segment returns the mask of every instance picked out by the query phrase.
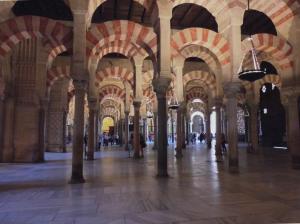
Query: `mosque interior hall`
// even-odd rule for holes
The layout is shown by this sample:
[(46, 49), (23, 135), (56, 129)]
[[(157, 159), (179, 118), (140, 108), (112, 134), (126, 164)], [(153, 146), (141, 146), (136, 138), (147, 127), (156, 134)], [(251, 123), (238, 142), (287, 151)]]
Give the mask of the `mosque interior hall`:
[(300, 0), (24, 0), (7, 0), (0, 3), (0, 224), (241, 224), (300, 223), (300, 4)]

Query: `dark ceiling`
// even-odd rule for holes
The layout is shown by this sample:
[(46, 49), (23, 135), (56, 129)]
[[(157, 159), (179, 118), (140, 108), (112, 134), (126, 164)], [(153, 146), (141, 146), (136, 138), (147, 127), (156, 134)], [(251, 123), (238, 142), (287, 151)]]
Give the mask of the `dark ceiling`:
[[(106, 21), (122, 19), (123, 20), (129, 20), (148, 26), (152, 26), (150, 16), (154, 6), (154, 0), (148, 12), (142, 5), (133, 0), (108, 0), (97, 8), (92, 18), (92, 23), (101, 23)], [(31, 15), (41, 16), (59, 20), (63, 20), (72, 21), (73, 19), (72, 13), (69, 7), (64, 0), (29, 0), (25, 1), (17, 1), (11, 10), (16, 16)], [(182, 29), (192, 27), (197, 27), (206, 28), (218, 32), (218, 25), (215, 18), (208, 10), (203, 7), (193, 4), (186, 3), (178, 6), (173, 9), (173, 16), (171, 20), (171, 27), (174, 29)], [(244, 20), (241, 29), (243, 35), (247, 35), (261, 33), (267, 33), (277, 35), (276, 29), (270, 18), (267, 17), (264, 13), (254, 10), (247, 10), (244, 15)]]
[(143, 24), (147, 26), (151, 26), (151, 21), (149, 12), (141, 5), (135, 1), (133, 0), (108, 0), (99, 6), (93, 15), (92, 19), (92, 23), (100, 23), (113, 20), (128, 20), (133, 21), (137, 23)]
[(171, 22), (171, 27), (174, 29), (183, 29), (193, 27), (199, 27), (209, 29), (218, 32), (218, 25), (214, 16), (206, 9), (205, 8), (198, 5), (192, 4), (181, 4), (173, 9), (173, 16)]
[(12, 12), (17, 16), (31, 15), (47, 17), (52, 19), (59, 20), (73, 21), (73, 16), (71, 11), (69, 7), (67, 6), (63, 0), (28, 0), (26, 1), (17, 1), (13, 7)]
[(270, 34), (277, 35), (277, 32), (275, 27), (271, 19), (263, 13), (255, 10), (246, 10), (245, 14), (244, 15), (243, 24), (241, 28), (241, 31), (243, 35), (252, 35), (260, 33), (266, 33)]

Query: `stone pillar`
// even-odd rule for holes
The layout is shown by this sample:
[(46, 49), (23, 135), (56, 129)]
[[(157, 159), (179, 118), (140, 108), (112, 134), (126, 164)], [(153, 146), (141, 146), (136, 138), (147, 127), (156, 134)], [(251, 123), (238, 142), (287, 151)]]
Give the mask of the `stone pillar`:
[(182, 128), (183, 130), (182, 123), (183, 125), (182, 119), (183, 121), (183, 109), (181, 105), (177, 110), (177, 118), (176, 131), (177, 135), (176, 146), (176, 158), (182, 158), (183, 156), (182, 151), (183, 141), (183, 133)]
[(147, 140), (147, 118), (143, 118), (143, 136), (146, 143)]
[(44, 156), (46, 149), (46, 137), (47, 117), (47, 113), (48, 109), (49, 99), (42, 99), (40, 102), (40, 113), (39, 130), (40, 128), (39, 135), (39, 150), (37, 154), (37, 161), (41, 162), (45, 161)]
[(1, 153), (3, 149), (3, 140), (4, 128), (3, 130), (4, 126), (4, 96), (0, 96), (0, 163), (2, 160), (2, 153)]
[(216, 147), (215, 145), (216, 160), (217, 162), (221, 162), (223, 161), (221, 145), (221, 112), (222, 100), (221, 98), (217, 98), (215, 102), (216, 118)]
[(258, 105), (254, 103), (250, 105), (250, 140), (251, 144), (250, 147), (250, 151), (255, 153), (259, 153), (258, 138)]
[(287, 124), (288, 128), (287, 132), (288, 140), (288, 148), (291, 154), (292, 163), (292, 167), (295, 169), (300, 169), (300, 135), (299, 120), (298, 99), (300, 91), (296, 91), (292, 89), (287, 89), (283, 91), (283, 92), (286, 97), (287, 105)]
[(134, 149), (134, 157), (135, 159), (140, 158), (140, 150), (141, 152), (140, 145), (140, 135), (139, 128), (140, 110), (141, 102), (137, 101), (135, 101), (133, 102), (134, 108), (134, 140), (133, 138), (134, 144), (133, 143)]
[(229, 171), (232, 172), (238, 172), (239, 168), (239, 159), (237, 143), (238, 143), (238, 139), (237, 124), (237, 95), (240, 91), (241, 87), (239, 82), (231, 82), (226, 85), (224, 89), (225, 94), (227, 99), (226, 110), (227, 108), (228, 124), (228, 136), (229, 158)]
[(4, 102), (4, 112), (3, 131), (4, 131), (3, 135), (3, 139), (2, 158), (2, 162), (8, 163), (9, 162), (13, 162), (14, 158), (14, 146), (13, 142), (14, 136), (14, 125), (15, 117), (14, 119), (15, 109), (15, 98), (11, 93), (7, 93), (5, 97)]
[(173, 144), (174, 142), (174, 123), (173, 112), (174, 111), (170, 110), (170, 114), (171, 126), (171, 138)]
[(100, 135), (99, 130), (99, 108), (96, 112), (95, 121), (96, 128), (95, 126), (96, 134), (95, 133), (96, 138), (95, 141), (96, 143), (96, 151), (98, 150), (99, 138), (99, 133)]
[(168, 176), (167, 167), (168, 169), (167, 148), (167, 138), (168, 140), (167, 131), (167, 104), (166, 95), (168, 87), (171, 81), (171, 79), (167, 78), (160, 77), (160, 78), (153, 81), (157, 98), (158, 106), (158, 118), (157, 123), (158, 129), (157, 133), (158, 137), (158, 158), (157, 160), (158, 164), (157, 176), (160, 177), (166, 177)]
[(71, 67), (71, 73), (75, 90), (75, 107), (74, 122), (73, 141), (72, 174), (70, 183), (84, 183), (85, 181), (83, 175), (83, 148), (84, 124), (84, 100), (85, 94), (87, 90), (87, 82), (86, 80), (88, 76), (86, 56), (86, 44), (87, 40), (86, 36), (87, 26), (87, 10), (82, 8), (80, 4), (79, 4), (72, 10), (73, 14), (73, 51)]
[(153, 112), (153, 117), (154, 133), (154, 144), (152, 149), (155, 150), (157, 150), (158, 146), (158, 132), (157, 128), (158, 130), (157, 125), (157, 112)]
[(169, 1), (156, 1), (158, 8), (158, 21), (156, 21), (155, 31), (158, 37), (158, 72), (159, 74), (157, 78), (153, 80), (154, 91), (156, 92), (158, 107), (157, 106), (158, 118), (157, 122), (158, 126), (158, 142), (157, 177), (168, 177), (167, 167), (168, 169), (167, 148), (167, 138), (168, 140), (167, 131), (167, 107), (166, 94), (171, 81), (172, 80), (170, 67), (171, 69), (171, 25), (170, 21), (172, 16), (172, 9), (171, 5)]
[(84, 126), (84, 103), (87, 83), (84, 81), (74, 80), (73, 82), (75, 90), (75, 105), (74, 122), (73, 141), (72, 164), (72, 174), (70, 183), (84, 183), (85, 181), (83, 175), (83, 148)]
[(189, 125), (190, 121), (187, 117), (186, 122), (186, 144), (189, 145), (189, 141), (190, 129)]
[(129, 143), (129, 131), (128, 133), (129, 129), (128, 131), (129, 125), (129, 111), (125, 111), (125, 122), (124, 126), (125, 130), (125, 150), (128, 151), (129, 149), (128, 145)]
[(185, 117), (186, 111), (184, 107), (183, 111), (182, 120), (182, 134), (181, 132), (182, 138), (182, 149), (186, 149), (185, 135), (186, 131), (185, 126), (185, 119), (186, 121)]
[(211, 140), (212, 142), (211, 135), (211, 129), (210, 125), (211, 127), (210, 117), (211, 113), (209, 109), (207, 109), (206, 112), (205, 116), (206, 128), (206, 140), (207, 148), (210, 149), (211, 149)]
[(89, 126), (88, 133), (88, 145), (87, 160), (94, 160), (94, 153), (96, 146), (96, 135), (95, 137), (96, 129), (96, 113), (97, 107), (96, 109), (97, 103), (96, 99), (89, 99), (88, 105), (89, 107), (89, 116), (88, 121), (89, 123), (88, 128)]

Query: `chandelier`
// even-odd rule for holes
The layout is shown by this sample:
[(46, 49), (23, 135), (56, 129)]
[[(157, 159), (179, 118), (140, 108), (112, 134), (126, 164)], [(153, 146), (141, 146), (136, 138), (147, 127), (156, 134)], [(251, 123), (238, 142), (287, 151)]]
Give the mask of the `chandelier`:
[[(248, 81), (253, 82), (262, 78), (266, 75), (266, 71), (262, 70), (258, 61), (257, 56), (256, 50), (255, 48), (251, 34), (250, 34), (248, 39), (246, 40), (250, 41), (251, 45), (251, 50), (250, 50), (252, 62), (253, 62), (253, 67), (244, 69), (243, 66), (246, 55), (244, 55), (244, 57), (241, 63), (238, 73), (239, 79), (243, 80), (244, 81)], [(248, 10), (250, 10), (250, 0), (248, 0)]]
[(174, 83), (171, 83), (170, 89), (171, 93), (171, 97), (168, 103), (168, 108), (171, 110), (177, 110), (179, 107), (179, 103), (175, 93), (174, 92)]

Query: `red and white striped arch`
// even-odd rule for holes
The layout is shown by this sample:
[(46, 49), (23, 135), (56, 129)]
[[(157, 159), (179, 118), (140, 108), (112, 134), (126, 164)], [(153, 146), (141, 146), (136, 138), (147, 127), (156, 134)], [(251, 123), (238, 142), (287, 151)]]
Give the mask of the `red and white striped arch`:
[(282, 35), (286, 38), (288, 38), (290, 34), (295, 19), (299, 19), (300, 6), (300, 2), (297, 0), (274, 0), (270, 1), (260, 0), (252, 0), (251, 3), (251, 9), (252, 9), (263, 12), (264, 13), (271, 19), (274, 24), (276, 28), (280, 33)]
[(101, 111), (101, 115), (102, 119), (105, 117), (112, 117), (114, 120), (119, 119), (120, 115), (120, 111), (117, 109), (113, 107), (104, 107), (106, 108), (102, 108)]
[(0, 24), (0, 60), (4, 58), (7, 53), (11, 51), (11, 49), (21, 41), (25, 39), (36, 38), (46, 38), (45, 46), (49, 51), (49, 57), (51, 60), (59, 54), (71, 48), (72, 42), (72, 38), (73, 32), (71, 27), (68, 27), (61, 23), (57, 21), (42, 17), (32, 16), (20, 16), (8, 20)]
[(115, 67), (108, 67), (96, 72), (96, 76), (95, 85), (98, 89), (100, 85), (100, 84), (103, 80), (107, 78), (111, 78), (124, 82), (124, 81), (128, 81), (131, 85), (133, 88), (134, 82), (134, 75), (132, 71), (127, 70), (127, 68), (117, 66)]
[(190, 89), (187, 92), (185, 97), (187, 102), (190, 101), (194, 100), (195, 99), (200, 99), (204, 102), (207, 102), (208, 98), (207, 94), (206, 93), (203, 88), (199, 87), (194, 87)]
[(221, 29), (223, 28), (230, 23), (230, 16), (229, 7), (226, 1), (224, 0), (168, 0), (172, 3), (172, 7), (175, 8), (175, 7), (185, 3), (189, 3), (201, 6), (205, 8), (215, 17), (218, 24)]
[(202, 59), (216, 74), (217, 69), (220, 69), (220, 65), (218, 64), (218, 60), (216, 56), (208, 49), (204, 47), (196, 45), (191, 45), (186, 47), (180, 51), (181, 56), (182, 56), (186, 59), (192, 57), (196, 57)]
[[(269, 34), (257, 34), (252, 36), (253, 42), (255, 47), (257, 51), (261, 51), (265, 52), (274, 58), (278, 63), (278, 64), (282, 70), (291, 70), (293, 67), (293, 62), (292, 55), (293, 49), (292, 45), (282, 38)], [(245, 53), (249, 52), (251, 48), (249, 42), (246, 38), (243, 42), (243, 48)]]
[(154, 75), (154, 71), (153, 70), (149, 70), (143, 74), (143, 80), (144, 84), (151, 84), (151, 82), (153, 79)]
[(210, 72), (200, 71), (194, 71), (184, 74), (183, 79), (183, 83), (185, 87), (189, 82), (196, 80), (199, 80), (203, 82), (205, 85), (209, 87), (209, 88), (212, 92), (214, 95), (216, 92), (217, 87), (216, 84), (216, 80), (213, 74), (208, 73)]
[(55, 66), (57, 67), (53, 67), (47, 71), (47, 87), (51, 87), (55, 82), (57, 80), (61, 78), (64, 78), (71, 79), (70, 72), (70, 66)]
[(176, 33), (172, 36), (171, 41), (171, 45), (173, 49), (172, 56), (175, 57), (179, 55), (181, 50), (185, 47), (191, 45), (195, 45), (202, 46), (206, 48), (211, 50), (218, 60), (219, 63), (222, 67), (230, 63), (230, 50), (228, 41), (220, 34), (210, 30), (201, 28), (187, 28)]
[(113, 21), (110, 21), (95, 25), (92, 25), (91, 30), (87, 34), (87, 53), (88, 57), (93, 56), (97, 52), (97, 48), (101, 48), (106, 45), (110, 42), (119, 41), (123, 41), (129, 44), (134, 44), (138, 48), (142, 48), (152, 57), (156, 55), (157, 49), (157, 37), (153, 30), (149, 28), (133, 22), (125, 20), (117, 20)]
[(105, 97), (117, 98), (122, 99), (123, 103), (125, 100), (126, 93), (125, 90), (120, 88), (120, 87), (113, 85), (107, 85), (103, 87), (99, 90), (99, 100), (101, 103), (104, 98), (105, 100)]
[(156, 96), (156, 95), (152, 88), (149, 87), (149, 88), (144, 89), (143, 92), (143, 96), (147, 98), (152, 101), (155, 100)]
[(106, 55), (110, 53), (118, 53), (123, 55), (129, 58), (130, 59), (138, 55), (144, 58), (147, 56), (147, 52), (144, 49), (140, 48), (139, 48), (135, 45), (127, 41), (115, 40), (117, 41), (110, 42), (100, 48), (96, 50), (99, 53), (96, 53), (97, 57), (98, 61), (99, 60)]

